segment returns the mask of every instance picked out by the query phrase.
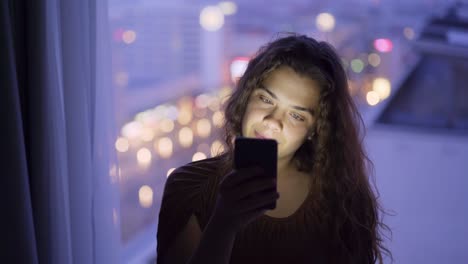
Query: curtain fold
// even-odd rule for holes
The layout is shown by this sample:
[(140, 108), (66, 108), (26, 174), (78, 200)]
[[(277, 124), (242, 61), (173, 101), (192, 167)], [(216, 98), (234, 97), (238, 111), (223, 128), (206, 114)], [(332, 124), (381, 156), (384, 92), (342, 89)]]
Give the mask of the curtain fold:
[[(1, 90), (0, 103), (0, 113), (2, 124), (0, 145), (1, 153), (1, 166), (4, 170), (0, 178), (0, 194), (2, 215), (6, 215), (2, 226), (6, 247), (2, 248), (0, 257), (4, 260), (14, 259), (22, 263), (38, 263), (35, 232), (28, 172), (27, 153), (25, 143), (25, 137), (22, 114), (21, 94), (17, 72), (16, 55), (14, 45), (17, 38), (13, 29), (15, 23), (11, 8), (6, 1), (1, 1), (0, 6), (0, 28), (3, 36), (0, 42), (0, 56), (2, 60), (0, 70), (0, 86)], [(20, 254), (15, 252), (18, 248), (22, 249)]]
[(7, 212), (6, 223), (8, 245), (4, 250), (6, 259), (15, 263), (119, 263), (120, 245), (118, 221), (114, 218), (118, 211), (117, 186), (112, 184), (109, 170), (116, 160), (113, 151), (113, 123), (111, 98), (109, 38), (106, 1), (14, 0), (1, 2), (1, 28), (3, 37), (0, 42), (1, 74), (0, 118), (5, 129), (1, 130), (2, 167), (6, 172), (1, 179), (2, 212)]

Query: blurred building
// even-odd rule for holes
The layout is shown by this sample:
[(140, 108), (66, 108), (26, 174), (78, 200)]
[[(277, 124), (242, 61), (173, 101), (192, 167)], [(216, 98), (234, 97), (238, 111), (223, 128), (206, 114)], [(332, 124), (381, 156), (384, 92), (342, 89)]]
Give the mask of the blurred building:
[(449, 10), (445, 15), (434, 17), (423, 28), (419, 38), (414, 44), (416, 50), (422, 54), (419, 62), (403, 82), (398, 92), (388, 105), (379, 119), (379, 123), (430, 129), (449, 130), (455, 132), (468, 133), (468, 12), (468, 6), (458, 5)]

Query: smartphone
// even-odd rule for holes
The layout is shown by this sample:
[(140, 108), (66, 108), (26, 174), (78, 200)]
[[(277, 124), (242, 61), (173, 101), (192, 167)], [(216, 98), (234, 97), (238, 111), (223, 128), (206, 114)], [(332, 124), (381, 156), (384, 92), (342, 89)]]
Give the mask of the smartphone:
[[(265, 172), (264, 177), (277, 177), (277, 141), (270, 139), (263, 139), (240, 137), (235, 138), (234, 155), (234, 167), (235, 169), (252, 167), (257, 166), (261, 167)], [(276, 209), (276, 201), (267, 207), (267, 209)]]

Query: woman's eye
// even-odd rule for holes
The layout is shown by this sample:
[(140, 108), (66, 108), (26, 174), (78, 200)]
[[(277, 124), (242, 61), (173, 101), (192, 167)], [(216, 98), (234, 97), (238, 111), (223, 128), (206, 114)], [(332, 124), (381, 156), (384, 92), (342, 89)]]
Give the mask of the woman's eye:
[(261, 101), (268, 104), (272, 104), (272, 101), (268, 98), (262, 95), (259, 96), (259, 97)]
[(296, 113), (291, 113), (291, 115), (295, 120), (303, 122), (304, 120), (305, 122), (305, 118), (302, 116)]

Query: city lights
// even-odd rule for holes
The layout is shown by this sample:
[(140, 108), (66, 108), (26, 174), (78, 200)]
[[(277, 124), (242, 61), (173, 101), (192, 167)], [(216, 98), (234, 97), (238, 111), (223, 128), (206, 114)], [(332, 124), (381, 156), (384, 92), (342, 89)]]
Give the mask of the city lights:
[(383, 38), (379, 39), (376, 39), (374, 42), (374, 48), (378, 51), (383, 53), (387, 53), (392, 51), (393, 47), (393, 44), (391, 40)]
[(165, 133), (169, 133), (173, 131), (174, 127), (174, 122), (170, 119), (165, 118), (161, 120), (160, 125), (160, 130)]
[(123, 137), (120, 137), (116, 140), (115, 145), (116, 150), (122, 153), (127, 152), (129, 149), (129, 143), (128, 139)]
[(223, 126), (224, 122), (224, 116), (223, 112), (219, 111), (217, 111), (213, 114), (212, 119), (212, 121), (215, 127), (220, 128)]
[(172, 156), (173, 150), (173, 143), (171, 139), (167, 137), (162, 137), (164, 138), (160, 138), (156, 143), (155, 141), (155, 148), (159, 154), (162, 158), (169, 158)]
[(369, 91), (366, 96), (367, 103), (371, 106), (375, 106), (376, 105), (380, 102), (380, 98), (378, 93), (374, 91)]
[(209, 105), (211, 101), (211, 97), (209, 95), (205, 94), (201, 94), (195, 98), (195, 103), (196, 107), (201, 108), (207, 108)]
[(197, 152), (193, 155), (192, 160), (193, 162), (196, 161), (202, 160), (207, 158), (207, 157), (204, 153), (200, 152)]
[(199, 20), (200, 24), (203, 28), (204, 29), (208, 31), (216, 31), (220, 29), (224, 24), (224, 15), (221, 9), (217, 6), (206, 6), (208, 7), (203, 8), (200, 14), (200, 18)]
[(152, 159), (152, 155), (149, 149), (145, 148), (141, 148), (137, 153), (137, 158), (138, 164), (142, 167), (146, 167), (150, 164)]
[(211, 124), (209, 120), (205, 118), (198, 120), (197, 124), (196, 129), (197, 127), (197, 135), (203, 138), (207, 138), (211, 133)]
[(153, 112), (155, 116), (157, 119), (161, 119), (167, 117), (168, 112), (168, 108), (167, 105), (159, 105), (153, 109)]
[(230, 66), (231, 79), (233, 82), (237, 82), (243, 75), (246, 70), (250, 59), (246, 57), (236, 57), (232, 62)]
[(177, 121), (182, 125), (187, 125), (192, 119), (192, 113), (191, 109), (186, 109), (184, 108), (180, 110), (178, 115), (177, 117)]
[(211, 111), (215, 112), (219, 110), (220, 110), (220, 101), (218, 97), (213, 97), (211, 100), (210, 105), (208, 106)]
[(121, 134), (125, 137), (129, 139), (135, 139), (140, 137), (143, 126), (140, 122), (135, 121), (131, 121), (133, 122), (128, 123), (123, 126), (121, 130)]
[(364, 64), (362, 60), (358, 59), (353, 59), (351, 62), (351, 69), (354, 70), (352, 71), (356, 73), (360, 73), (362, 72), (364, 68)]
[(333, 30), (335, 26), (335, 20), (334, 16), (329, 13), (320, 13), (316, 18), (316, 25), (317, 29), (323, 32), (329, 32)]
[(146, 127), (142, 130), (141, 137), (141, 139), (146, 142), (148, 142), (152, 141), (155, 135), (154, 131), (150, 128)]
[(389, 97), (389, 96), (391, 92), (391, 84), (389, 80), (385, 78), (375, 78), (372, 85), (373, 92), (374, 91), (378, 94), (380, 99), (383, 100), (384, 100)]
[(229, 1), (223, 1), (218, 4), (219, 9), (220, 8), (224, 15), (232, 15), (236, 13), (237, 11), (237, 7), (236, 3)]
[(180, 129), (178, 136), (179, 142), (182, 147), (187, 148), (193, 145), (193, 130), (188, 127), (182, 127), (184, 128)]
[(219, 97), (221, 101), (221, 104), (224, 105), (227, 100), (231, 96), (232, 92), (232, 88), (228, 86), (224, 86), (219, 92)]
[(147, 185), (144, 185), (140, 187), (138, 194), (139, 198), (139, 202), (142, 207), (147, 208), (151, 207), (153, 203), (153, 191), (151, 187)]
[(136, 32), (131, 30), (126, 30), (128, 31), (124, 31), (122, 35), (122, 39), (124, 43), (129, 44), (133, 43), (136, 39)]
[(380, 65), (381, 61), (380, 57), (379, 55), (375, 53), (371, 53), (370, 55), (369, 53), (368, 60), (369, 64), (374, 67), (378, 67)]
[(224, 152), (224, 147), (223, 143), (219, 140), (216, 140), (212, 143), (210, 151), (211, 153), (211, 157), (218, 156), (216, 155), (220, 154)]

